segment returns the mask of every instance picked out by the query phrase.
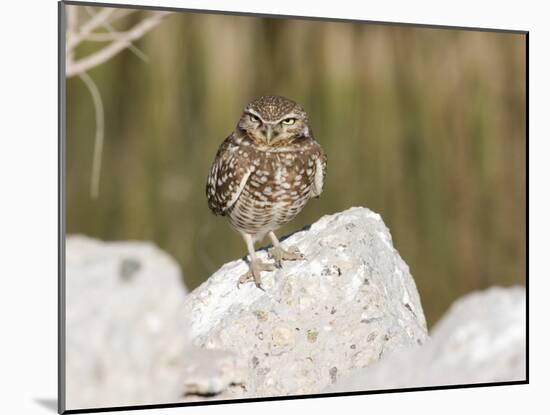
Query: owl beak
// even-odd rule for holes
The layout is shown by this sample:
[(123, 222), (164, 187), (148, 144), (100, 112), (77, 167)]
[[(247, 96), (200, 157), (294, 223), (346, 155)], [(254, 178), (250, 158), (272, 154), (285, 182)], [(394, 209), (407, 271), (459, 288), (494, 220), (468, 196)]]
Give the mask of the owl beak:
[(264, 132), (267, 141), (268, 143), (271, 141), (273, 134), (273, 129), (272, 125), (268, 124), (266, 126), (265, 134)]

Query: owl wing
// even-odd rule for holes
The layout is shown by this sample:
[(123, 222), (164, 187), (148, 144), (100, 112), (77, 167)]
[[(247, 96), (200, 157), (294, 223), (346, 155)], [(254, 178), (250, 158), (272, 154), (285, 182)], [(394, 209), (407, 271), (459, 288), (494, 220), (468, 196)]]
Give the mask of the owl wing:
[(318, 198), (322, 192), (324, 187), (326, 177), (327, 167), (327, 158), (325, 153), (322, 148), (318, 145), (318, 151), (315, 152), (313, 156), (315, 169), (314, 178), (312, 189), (312, 197)]
[(233, 206), (242, 192), (254, 168), (248, 159), (238, 155), (238, 146), (233, 143), (233, 135), (231, 135), (221, 144), (213, 163), (210, 172), (207, 182), (206, 191), (209, 208), (217, 215), (225, 215), (229, 209)]

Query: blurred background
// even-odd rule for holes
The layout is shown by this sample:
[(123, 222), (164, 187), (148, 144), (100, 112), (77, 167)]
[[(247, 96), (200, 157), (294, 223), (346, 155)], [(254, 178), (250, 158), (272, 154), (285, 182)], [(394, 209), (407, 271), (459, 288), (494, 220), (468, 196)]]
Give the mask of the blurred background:
[[(525, 284), (526, 261), (526, 129), (525, 35), (369, 24), (176, 13), (167, 16), (125, 50), (87, 71), (88, 78), (70, 75), (67, 80), (66, 193), (67, 234), (81, 233), (106, 240), (151, 240), (178, 260), (188, 288), (195, 288), (224, 263), (245, 256), (245, 244), (224, 218), (216, 217), (208, 210), (205, 193), (206, 178), (219, 143), (233, 130), (246, 103), (261, 94), (284, 95), (302, 104), (309, 114), (314, 134), (326, 151), (329, 161), (327, 183), (322, 197), (309, 203), (297, 218), (278, 232), (282, 235), (294, 232), (328, 214), (363, 205), (380, 214), (392, 233), (396, 249), (410, 267), (417, 284), (428, 323), (433, 324), (455, 299), (470, 291), (494, 285)], [(145, 20), (152, 12), (124, 10), (104, 28), (105, 34), (78, 43), (71, 58), (77, 60), (105, 47), (104, 40)], [(90, 192), (97, 129), (94, 97), (89, 88), (90, 81), (97, 87), (104, 115), (104, 138), (97, 195)], [(88, 20), (103, 10), (94, 7), (68, 6), (74, 18)]]

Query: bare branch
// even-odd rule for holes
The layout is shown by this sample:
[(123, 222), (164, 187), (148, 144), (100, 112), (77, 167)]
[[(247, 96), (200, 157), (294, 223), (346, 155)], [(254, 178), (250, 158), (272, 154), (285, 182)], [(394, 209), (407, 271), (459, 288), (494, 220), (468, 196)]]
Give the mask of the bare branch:
[[(119, 10), (111, 8), (105, 8), (94, 14), (90, 8), (85, 9), (91, 17), (81, 24), (77, 7), (69, 6), (67, 14), (66, 77), (78, 75), (85, 84), (91, 95), (94, 107), (96, 123), (91, 177), (90, 182), (90, 195), (91, 199), (97, 199), (99, 195), (104, 139), (104, 109), (99, 89), (87, 71), (105, 62), (126, 48), (130, 49), (134, 53), (142, 60), (147, 61), (147, 56), (132, 43), (159, 24), (162, 19), (170, 13), (164, 12), (155, 12), (147, 17), (127, 31), (118, 31), (112, 26), (113, 22), (135, 11), (129, 10)], [(74, 62), (74, 50), (84, 41), (90, 40), (111, 42), (98, 51)], [(95, 31), (100, 28), (104, 28), (107, 32)]]
[[(139, 58), (145, 62), (148, 62), (148, 57), (138, 48), (132, 43), (128, 44), (128, 49), (132, 52)], [(111, 34), (115, 34), (116, 33), (119, 37), (120, 38), (121, 33), (117, 33), (115, 29), (113, 27), (110, 22), (106, 21), (101, 25)], [(85, 9), (88, 13), (92, 15), (93, 13), (90, 7), (86, 7)], [(124, 36), (124, 33), (122, 33), (122, 36)]]
[(83, 81), (87, 87), (92, 97), (95, 112), (96, 124), (92, 169), (90, 185), (90, 197), (93, 199), (97, 199), (99, 195), (100, 176), (101, 174), (102, 158), (104, 138), (104, 109), (100, 93), (94, 81), (86, 72), (83, 72), (78, 75)]
[(109, 19), (110, 16), (114, 13), (116, 9), (112, 8), (105, 8), (93, 16), (81, 26), (79, 31), (73, 33), (69, 32), (67, 35), (67, 51), (74, 49), (77, 45), (91, 33)]
[(78, 25), (78, 9), (74, 6), (68, 6), (67, 9), (67, 27), (68, 35), (74, 35), (76, 31), (76, 29)]
[(66, 69), (66, 76), (71, 77), (87, 71), (105, 62), (129, 46), (133, 41), (138, 39), (146, 33), (151, 30), (159, 24), (163, 18), (170, 14), (167, 12), (156, 12), (149, 17), (143, 20), (125, 33), (125, 36), (112, 42), (107, 46), (96, 52), (73, 63), (68, 62)]
[[(127, 9), (120, 9), (104, 8), (96, 13), (92, 13), (88, 12), (92, 18), (87, 21), (82, 26), (78, 32), (75, 30), (78, 26), (77, 18), (78, 14), (78, 6), (68, 6), (67, 26), (68, 27), (66, 52), (72, 52), (83, 41), (90, 40), (90, 37), (94, 37), (96, 35), (92, 32), (104, 24), (110, 24), (124, 17), (137, 12), (137, 10)], [(92, 8), (90, 7), (86, 7), (86, 11)]]
[[(76, 30), (78, 26), (78, 9), (73, 6), (68, 6), (67, 9), (67, 38), (75, 37)], [(66, 51), (66, 55), (67, 65), (73, 64), (74, 56), (74, 50), (67, 48)]]

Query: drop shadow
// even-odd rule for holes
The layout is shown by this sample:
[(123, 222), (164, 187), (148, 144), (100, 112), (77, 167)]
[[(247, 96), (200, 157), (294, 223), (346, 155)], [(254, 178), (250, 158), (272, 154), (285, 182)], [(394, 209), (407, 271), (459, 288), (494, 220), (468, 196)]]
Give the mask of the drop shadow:
[(57, 399), (53, 398), (35, 398), (34, 401), (36, 403), (53, 412), (57, 412), (58, 408)]

